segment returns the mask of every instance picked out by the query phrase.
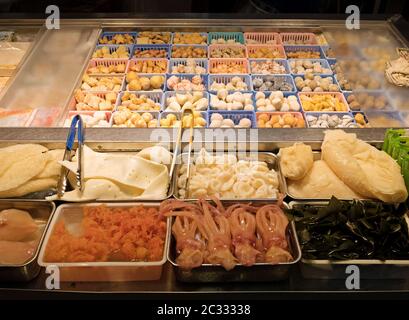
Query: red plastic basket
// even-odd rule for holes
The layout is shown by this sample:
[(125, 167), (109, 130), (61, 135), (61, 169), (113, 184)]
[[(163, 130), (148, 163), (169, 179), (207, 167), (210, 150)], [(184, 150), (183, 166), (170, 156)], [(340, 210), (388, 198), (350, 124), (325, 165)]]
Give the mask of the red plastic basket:
[[(168, 69), (168, 59), (162, 58), (147, 58), (145, 59), (133, 59), (129, 60), (129, 62), (127, 66), (126, 73), (128, 73), (131, 71), (136, 71), (131, 69), (138, 63), (149, 62), (151, 61), (154, 62), (165, 62), (165, 70), (162, 72), (156, 74), (166, 74)], [(147, 72), (146, 73), (153, 74), (154, 74), (154, 72)], [(145, 73), (145, 72), (137, 72), (138, 73)]]
[[(127, 59), (91, 59), (88, 64), (86, 73), (93, 76), (112, 75), (122, 75), (126, 73), (126, 69), (128, 68), (128, 64), (129, 60)], [(100, 66), (108, 67), (113, 66), (117, 66), (121, 64), (124, 64), (125, 66), (124, 72), (118, 73), (90, 73), (88, 69)]]
[(250, 33), (244, 33), (244, 36), (246, 45), (258, 45), (256, 44), (263, 45), (279, 45), (282, 43), (280, 37), (278, 33), (272, 33), (256, 32), (252, 32)]
[[(286, 56), (284, 48), (282, 45), (247, 45), (247, 50), (248, 58), (251, 59), (286, 59)], [(267, 57), (266, 56), (262, 57), (258, 57), (255, 55), (258, 50), (268, 50), (271, 54), (271, 56)]]
[[(210, 59), (209, 62), (209, 73), (214, 74), (245, 74), (249, 73), (248, 63), (248, 59)], [(228, 68), (237, 65), (235, 66), (241, 67), (234, 70), (228, 71), (230, 70), (224, 70), (223, 64), (224, 65)]]
[(315, 34), (311, 33), (280, 33), (280, 37), (283, 44), (288, 45), (318, 45), (318, 42), (316, 37)]

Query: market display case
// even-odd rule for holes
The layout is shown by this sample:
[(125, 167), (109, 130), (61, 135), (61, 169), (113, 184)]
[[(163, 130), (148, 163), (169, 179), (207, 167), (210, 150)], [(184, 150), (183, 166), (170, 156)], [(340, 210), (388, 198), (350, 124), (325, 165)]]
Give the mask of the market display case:
[[(408, 42), (396, 27), (393, 18), (388, 20), (363, 20), (360, 30), (346, 31), (344, 20), (236, 19), (97, 19), (61, 21), (61, 30), (47, 30), (37, 21), (20, 21), (29, 30), (36, 30), (33, 43), (13, 72), (0, 96), (0, 147), (37, 143), (50, 150), (64, 149), (71, 119), (80, 114), (86, 124), (85, 145), (93, 150), (84, 153), (97, 158), (93, 151), (132, 157), (140, 151), (158, 144), (169, 147), (175, 157), (187, 150), (190, 123), (194, 121), (193, 148), (198, 151), (204, 146), (209, 152), (235, 150), (256, 152), (267, 165), (268, 169), (278, 173), (277, 191), (285, 195), (284, 203), (299, 199), (289, 193), (275, 154), (299, 141), (319, 152), (327, 129), (339, 128), (378, 149), (382, 148), (387, 128), (409, 128), (409, 92), (407, 88), (394, 86), (384, 76), (385, 63), (399, 58), (396, 48), (407, 48)], [(202, 270), (184, 271), (176, 261), (175, 239), (171, 235), (170, 224), (176, 220), (168, 217), (163, 253), (163, 269), (148, 281), (140, 281), (136, 271), (157, 263), (153, 261), (120, 263), (105, 262), (106, 274), (101, 266), (94, 274), (99, 281), (86, 281), (79, 268), (74, 281), (62, 282), (60, 291), (67, 294), (101, 292), (114, 292), (124, 294), (202, 294), (226, 292), (247, 296), (265, 294), (270, 296), (349, 293), (345, 286), (345, 279), (332, 279), (327, 265), (313, 265), (320, 273), (311, 280), (299, 266), (311, 267), (302, 256), (296, 224), (290, 223), (285, 236), (292, 261), (282, 261), (271, 266), (263, 261), (254, 266), (254, 272), (262, 272), (266, 278), (254, 276), (252, 268), (241, 265), (233, 271), (225, 271), (221, 266), (203, 265)], [(381, 279), (362, 278), (360, 289), (368, 294), (393, 293), (408, 293), (409, 287), (406, 259), (399, 259), (399, 272)], [(44, 249), (59, 216), (77, 215), (80, 209), (95, 204), (62, 204), (71, 201), (63, 198), (47, 198), (55, 202), (58, 210), (51, 215), (53, 222), (40, 242), (41, 250), (35, 254), (42, 266), (49, 265), (44, 260)], [(46, 274), (43, 267), (39, 275), (29, 282), (0, 282), (1, 291), (23, 294), (56, 294), (45, 287)], [(179, 189), (180, 166), (166, 179), (171, 188), (166, 189), (159, 203), (168, 198), (190, 199)], [(143, 202), (155, 208), (156, 194), (143, 198), (119, 199), (109, 206), (135, 206)], [(278, 203), (276, 196), (256, 197), (251, 195), (235, 202), (243, 204), (251, 200), (258, 211), (263, 205)], [(198, 112), (188, 120), (181, 112), (186, 103)], [(49, 176), (30, 176), (29, 181), (51, 179), (53, 183), (59, 178), (49, 172)], [(180, 151), (176, 147), (179, 123), (184, 127)], [(1, 21), (0, 29), (14, 30), (10, 21)], [(369, 271), (377, 269), (376, 263), (364, 264)], [(227, 132), (233, 132), (234, 141), (227, 141)], [(28, 201), (23, 194), (13, 201)], [(42, 207), (47, 203), (42, 193)], [(134, 267), (133, 274), (125, 272)]]

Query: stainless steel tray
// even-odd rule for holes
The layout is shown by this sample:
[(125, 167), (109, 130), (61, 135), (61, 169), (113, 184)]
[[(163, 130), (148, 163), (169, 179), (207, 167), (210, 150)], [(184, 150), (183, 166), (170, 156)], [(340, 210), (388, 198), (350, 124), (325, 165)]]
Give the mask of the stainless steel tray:
[(45, 226), (40, 239), (35, 253), (31, 259), (22, 265), (0, 265), (0, 281), (9, 282), (13, 282), (15, 281), (20, 282), (29, 281), (36, 277), (40, 271), (41, 267), (37, 264), (37, 257), (41, 247), (49, 224), (55, 210), (55, 205), (53, 202), (26, 200), (0, 200), (0, 211), (6, 209), (14, 208), (28, 211), (34, 220), (44, 222)]
[[(277, 172), (279, 184), (279, 192), (286, 196), (286, 190), (285, 179), (283, 178), (279, 169), (279, 162), (277, 157), (275, 154), (267, 152), (254, 152), (249, 155), (243, 156), (239, 154), (239, 159), (248, 161), (255, 160), (262, 161), (266, 162), (269, 169), (273, 169)], [(187, 163), (188, 155), (187, 153), (183, 153), (178, 156), (175, 170), (173, 178), (173, 195), (176, 199), (188, 201), (193, 201), (198, 199), (190, 198), (191, 199), (180, 198), (179, 193), (179, 188), (177, 184), (180, 170), (182, 164)], [(265, 201), (265, 202), (277, 200), (277, 198), (268, 198), (246, 199), (231, 199), (223, 198), (220, 200), (227, 201)], [(221, 154), (214, 152), (208, 152), (213, 155), (216, 154)], [(193, 156), (191, 158), (191, 164), (194, 160)]]
[[(377, 279), (381, 280), (386, 279), (407, 279), (409, 276), (409, 260), (384, 260), (386, 261), (371, 259), (357, 259), (340, 261), (326, 260), (310, 260), (301, 258), (300, 269), (304, 278), (311, 279), (345, 279), (350, 275), (346, 273), (347, 266), (353, 265), (358, 266), (361, 279)], [(298, 205), (312, 205), (321, 206), (327, 204), (329, 201), (293, 201), (288, 204), (290, 209)], [(406, 215), (406, 220), (409, 225), (409, 219)]]
[[(179, 281), (189, 283), (206, 283), (229, 282), (254, 282), (279, 281), (287, 279), (291, 269), (298, 263), (301, 258), (301, 250), (296, 232), (294, 223), (291, 221), (286, 230), (290, 253), (293, 255), (294, 260), (288, 263), (281, 263), (276, 265), (272, 265), (267, 263), (257, 263), (251, 267), (247, 267), (239, 264), (232, 270), (226, 271), (222, 266), (209, 264), (204, 264), (200, 267), (187, 271), (180, 268), (176, 261), (176, 241), (172, 235), (168, 255), (168, 260), (174, 267), (176, 278)], [(240, 202), (245, 203), (249, 201), (235, 201), (223, 201), (224, 204), (231, 204)], [(263, 205), (268, 203), (262, 201), (252, 201), (256, 205)], [(287, 208), (287, 203), (283, 205)]]

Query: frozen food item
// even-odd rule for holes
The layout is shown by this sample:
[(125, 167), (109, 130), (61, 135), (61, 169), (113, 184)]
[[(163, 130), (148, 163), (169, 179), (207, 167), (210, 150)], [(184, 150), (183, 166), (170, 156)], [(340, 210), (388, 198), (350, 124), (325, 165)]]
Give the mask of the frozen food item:
[(292, 146), (280, 149), (279, 154), (280, 168), (283, 176), (292, 180), (299, 180), (306, 176), (306, 174), (311, 170), (314, 161), (311, 146), (307, 145), (303, 143), (297, 143)]
[(401, 202), (405, 201), (408, 195), (401, 172), (401, 168), (389, 155), (358, 139), (355, 134), (348, 134), (341, 130), (325, 131), (325, 137), (322, 146), (322, 158), (339, 178), (354, 191), (358, 192), (367, 198), (372, 198), (379, 199), (385, 202)]
[(305, 128), (305, 122), (303, 118), (301, 113), (281, 113), (277, 114), (273, 113), (263, 113), (257, 112), (257, 124), (258, 128)]
[(174, 74), (203, 74), (207, 73), (206, 68), (202, 67), (200, 62), (198, 60), (192, 59), (181, 60), (178, 64), (172, 66), (171, 73)]
[(264, 61), (251, 61), (250, 63), (251, 73), (256, 74), (286, 74), (288, 73), (284, 65), (284, 64), (277, 62), (273, 60), (266, 60)]
[(189, 270), (199, 267), (204, 263), (223, 266), (227, 271), (232, 269), (239, 263), (245, 266), (251, 266), (259, 262), (275, 264), (292, 261), (293, 259), (289, 251), (286, 235), (288, 220), (280, 208), (276, 205), (269, 205), (258, 207), (245, 204), (235, 204), (225, 207), (217, 198), (213, 197), (214, 205), (204, 200), (200, 200), (196, 203), (188, 203), (176, 200), (168, 200), (163, 202), (160, 207), (160, 212), (166, 216), (176, 217), (172, 228), (172, 233), (176, 240), (176, 248), (177, 254), (176, 261), (182, 269)]
[(110, 37), (106, 36), (106, 35), (99, 39), (99, 44), (118, 44), (116, 45), (123, 44), (133, 44), (135, 40), (133, 36), (132, 35), (127, 33), (123, 34), (124, 33), (117, 33), (119, 34), (114, 34), (114, 35)]
[(193, 120), (193, 126), (198, 128), (207, 126), (207, 121), (202, 113), (198, 111), (194, 111), (193, 114), (193, 119), (191, 114), (184, 115), (181, 121), (179, 114), (178, 116), (172, 113), (165, 116), (165, 114), (162, 114), (162, 118), (160, 120), (160, 126), (163, 127), (167, 128), (174, 127), (179, 127), (181, 122), (182, 122), (182, 127), (185, 128), (190, 128)]
[(304, 92), (336, 92), (340, 91), (338, 85), (334, 83), (334, 79), (331, 77), (316, 76), (312, 73), (306, 73), (304, 78), (300, 77), (295, 77), (295, 84), (298, 90)]
[(346, 91), (359, 90), (364, 90), (366, 89), (371, 90), (380, 89), (382, 84), (381, 82), (381, 78), (374, 73), (373, 66), (369, 65), (364, 65), (363, 62), (356, 59), (350, 59), (346, 60), (339, 60), (333, 65), (331, 65), (331, 68), (334, 72), (336, 74), (337, 80), (342, 90)]
[(92, 67), (92, 66), (87, 69), (87, 73), (90, 75), (99, 74), (121, 74), (125, 73), (126, 67), (126, 63), (124, 62), (125, 63), (111, 64), (106, 65), (104, 64), (96, 64), (96, 65)]
[(257, 59), (285, 59), (285, 55), (282, 49), (282, 47), (278, 46), (253, 46), (249, 45), (251, 46), (247, 46), (248, 53), (248, 57), (250, 58)]
[(354, 114), (355, 123), (356, 122), (359, 128), (369, 128), (372, 126), (367, 121), (363, 113), (358, 112)]
[(352, 110), (360, 110), (358, 109), (367, 110), (385, 110), (389, 105), (386, 96), (382, 94), (374, 94), (363, 92), (359, 92), (350, 95), (346, 98), (349, 105)]
[(142, 31), (144, 32), (139, 32), (137, 35), (136, 43), (139, 44), (169, 44), (171, 39), (171, 33), (169, 32), (158, 32)]
[(156, 49), (143, 48), (139, 48), (137, 46), (134, 52), (134, 57), (137, 58), (167, 58), (168, 52), (168, 50), (169, 49), (160, 47)]
[(273, 169), (269, 169), (266, 162), (260, 161), (254, 161), (240, 160), (233, 154), (213, 155), (208, 153), (202, 149), (191, 167), (191, 173), (189, 181), (189, 192), (186, 191), (185, 187), (187, 165), (183, 164), (180, 169), (177, 181), (179, 189), (179, 197), (184, 198), (188, 195), (192, 198), (200, 198), (212, 196), (216, 196), (221, 198), (238, 199), (261, 198), (276, 198), (278, 194), (278, 190), (279, 184), (277, 172)]
[(33, 257), (35, 253), (36, 248), (38, 244), (38, 241), (29, 241), (25, 242), (11, 241), (0, 241), (0, 265), (19, 265), (23, 264)]
[(214, 45), (216, 46), (210, 46), (209, 48), (209, 52), (210, 58), (246, 58), (246, 51), (245, 46), (240, 45), (232, 46), (218, 45)]
[(296, 96), (297, 95), (289, 95), (285, 98), (282, 91), (272, 91), (267, 98), (265, 92), (258, 92), (255, 94), (257, 111), (269, 111), (267, 112), (276, 111), (286, 112), (289, 111), (300, 111), (301, 107)]
[(189, 33), (182, 33), (176, 32), (174, 35), (173, 40), (173, 44), (194, 44), (203, 45), (207, 44), (207, 34), (205, 33), (194, 33), (196, 32)]
[[(153, 199), (165, 198), (167, 192), (169, 183), (168, 170), (167, 166), (148, 160), (137, 155), (132, 156), (118, 153), (101, 153), (95, 152), (85, 145), (83, 156), (83, 181), (84, 183), (83, 192), (76, 188), (72, 191), (65, 192), (61, 199), (67, 201), (102, 200), (117, 200), (142, 199), (146, 198)], [(61, 164), (75, 174), (78, 165), (77, 156), (71, 161), (62, 161)], [(48, 199), (53, 199), (56, 197), (52, 197)]]
[(197, 75), (193, 76), (191, 79), (178, 77), (179, 76), (172, 75), (171, 77), (167, 79), (167, 85), (170, 90), (179, 91), (187, 91), (204, 90), (206, 89), (205, 85), (201, 76)]
[(212, 84), (210, 86), (210, 90), (213, 91), (217, 91), (223, 89), (225, 89), (229, 91), (245, 91), (249, 90), (248, 86), (245, 81), (243, 77), (239, 76), (234, 76), (226, 83), (222, 82), (224, 81), (213, 80)]
[(341, 96), (331, 94), (319, 93), (315, 93), (310, 95), (306, 94), (298, 94), (304, 111), (316, 111), (321, 112), (325, 111), (338, 112), (348, 112), (348, 106), (344, 102)]
[(356, 128), (357, 124), (354, 121), (354, 117), (349, 114), (340, 115), (334, 114), (333, 115), (327, 114), (315, 115), (307, 114), (306, 118), (309, 128), (331, 128), (329, 129), (337, 128)]
[(133, 91), (160, 91), (163, 89), (163, 85), (165, 81), (165, 77), (161, 75), (145, 76), (139, 76), (136, 72), (132, 71), (126, 75), (126, 79), (127, 83), (126, 90)]
[(8, 209), (0, 211), (0, 241), (21, 241), (30, 240), (34, 238), (39, 228), (38, 226), (32, 218), (30, 214), (26, 211), (15, 209)]
[(207, 58), (207, 47), (203, 46), (190, 46), (182, 45), (180, 46), (173, 46), (172, 48), (171, 57), (174, 58)]
[(236, 125), (234, 121), (219, 113), (212, 113), (210, 120), (210, 124), (209, 127), (212, 128), (251, 128), (252, 124), (252, 123), (251, 119), (247, 117), (242, 117)]
[(200, 111), (206, 111), (208, 107), (209, 102), (205, 95), (203, 91), (195, 91), (191, 92), (178, 92), (173, 96), (167, 96), (165, 103), (165, 112), (181, 112), (183, 108), (191, 107), (195, 110)]
[(161, 107), (160, 103), (155, 101), (146, 94), (141, 94), (128, 92), (124, 92), (121, 98), (121, 102), (117, 109), (119, 111), (126, 111), (124, 110), (133, 111), (159, 111)]
[(217, 90), (217, 94), (210, 94), (210, 105), (212, 109), (219, 110), (238, 110), (253, 111), (254, 109), (252, 98), (252, 93), (243, 93), (239, 91), (229, 94), (226, 89)]
[(233, 38), (231, 39), (226, 39), (222, 37), (218, 37), (220, 38), (214, 38), (212, 39), (210, 44), (212, 45), (221, 44), (226, 45), (224, 44), (231, 45), (239, 45), (242, 43), (239, 41), (235, 41), (237, 40)]
[(77, 111), (111, 111), (114, 109), (117, 98), (117, 93), (113, 92), (109, 92), (101, 94), (86, 92), (84, 92), (78, 88), (75, 92), (74, 96), (76, 104), (75, 106)]
[(304, 49), (306, 50), (298, 49), (294, 50), (286, 48), (286, 54), (288, 59), (317, 59), (321, 58), (321, 55), (319, 50), (312, 50)]
[(333, 196), (343, 199), (359, 199), (363, 197), (355, 192), (344, 183), (330, 168), (324, 160), (318, 160), (313, 162), (312, 168), (308, 171), (304, 177), (299, 180), (295, 180), (287, 179), (287, 183), (288, 193), (295, 197), (305, 199), (327, 199)]
[(28, 108), (20, 109), (8, 109), (0, 108), (0, 126), (5, 127), (21, 127), (29, 125), (33, 116), (34, 116), (36, 111), (32, 109)]
[(121, 91), (122, 87), (123, 77), (93, 77), (86, 74), (85, 73), (82, 80), (81, 89), (81, 90), (88, 91), (99, 91), (97, 92), (106, 91)]
[(212, 64), (212, 60), (210, 60), (210, 73), (215, 74), (243, 74), (247, 73), (247, 67), (244, 61), (246, 60), (241, 60), (237, 61), (233, 60), (225, 61), (226, 60), (221, 61), (220, 59), (217, 63)]
[(156, 119), (152, 113), (147, 112), (141, 113), (137, 112), (133, 112), (128, 109), (123, 109), (125, 110), (118, 111), (113, 114), (113, 121), (112, 126), (115, 127), (141, 128), (154, 128), (158, 126), (158, 120), (156, 115)]
[(133, 71), (137, 73), (166, 73), (167, 71), (167, 60), (165, 59), (148, 59), (146, 60), (139, 60), (133, 61), (130, 63), (128, 72)]
[(308, 73), (319, 74), (332, 74), (332, 72), (331, 68), (328, 68), (323, 64), (319, 61), (310, 60), (306, 59), (307, 60), (290, 60), (289, 62), (292, 74), (304, 74)]
[(270, 75), (262, 76), (257, 76), (253, 77), (253, 86), (255, 91), (295, 91), (295, 89), (291, 81), (291, 78), (287, 78), (278, 76)]
[(109, 58), (113, 59), (122, 58), (129, 58), (129, 52), (127, 47), (123, 45), (121, 45), (114, 49), (116, 50), (110, 50), (110, 48), (106, 46), (100, 47), (102, 48), (97, 48), (93, 54), (92, 58), (94, 59), (99, 58)]
[[(98, 127), (109, 127), (109, 111), (108, 113), (103, 111), (96, 111), (96, 112), (89, 114), (81, 114), (81, 118), (82, 118), (84, 125), (84, 127), (92, 128), (93, 127), (97, 128)], [(64, 123), (64, 127), (68, 127), (71, 125), (72, 119), (76, 114), (72, 114), (66, 119)]]
[(45, 250), (44, 261), (49, 262), (122, 262), (126, 261), (133, 262), (150, 262), (162, 260), (166, 238), (166, 221), (156, 208), (139, 205), (128, 208), (110, 208), (103, 205), (92, 207), (84, 207), (82, 219), (77, 227), (67, 221), (63, 220), (57, 222), (53, 229)]

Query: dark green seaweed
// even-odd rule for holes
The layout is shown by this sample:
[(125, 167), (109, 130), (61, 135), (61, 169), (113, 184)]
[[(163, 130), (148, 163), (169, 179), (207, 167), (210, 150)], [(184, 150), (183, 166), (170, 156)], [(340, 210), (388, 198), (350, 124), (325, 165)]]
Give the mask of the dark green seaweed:
[(409, 259), (409, 235), (408, 226), (404, 218), (407, 213), (407, 204), (390, 204), (368, 201), (341, 201), (333, 197), (326, 206), (304, 205), (297, 205), (292, 209), (286, 210), (290, 218), (294, 219), (304, 258), (309, 259), (341, 260), (354, 259), (403, 260)]

